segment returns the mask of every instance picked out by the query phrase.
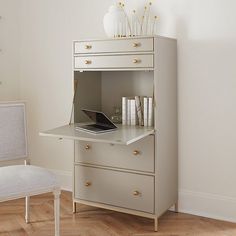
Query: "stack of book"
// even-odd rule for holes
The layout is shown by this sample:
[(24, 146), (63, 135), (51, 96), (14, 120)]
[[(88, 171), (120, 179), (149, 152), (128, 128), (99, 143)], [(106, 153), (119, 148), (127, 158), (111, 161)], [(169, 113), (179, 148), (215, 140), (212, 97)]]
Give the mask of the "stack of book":
[(145, 97), (138, 96), (134, 96), (136, 97), (122, 97), (122, 124), (125, 125), (130, 125), (149, 126), (153, 126), (153, 98), (144, 96)]

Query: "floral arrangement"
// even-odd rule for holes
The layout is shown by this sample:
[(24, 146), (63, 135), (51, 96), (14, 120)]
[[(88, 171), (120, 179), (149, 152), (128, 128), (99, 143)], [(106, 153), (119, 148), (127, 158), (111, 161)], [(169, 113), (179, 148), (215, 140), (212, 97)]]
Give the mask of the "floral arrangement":
[(110, 6), (108, 13), (104, 17), (103, 21), (106, 34), (110, 37), (130, 37), (142, 35), (152, 35), (156, 34), (157, 23), (158, 17), (151, 12), (152, 2), (150, 1), (145, 5), (141, 16), (138, 15), (136, 9), (132, 10), (131, 14), (129, 16), (127, 13), (124, 2), (118, 2), (114, 5)]

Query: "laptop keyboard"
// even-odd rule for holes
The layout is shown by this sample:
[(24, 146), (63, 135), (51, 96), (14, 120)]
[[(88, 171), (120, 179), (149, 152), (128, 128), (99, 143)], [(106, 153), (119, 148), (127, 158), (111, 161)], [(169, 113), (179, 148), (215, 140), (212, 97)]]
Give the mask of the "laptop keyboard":
[(103, 126), (101, 126), (96, 124), (92, 124), (90, 125), (85, 125), (81, 127), (86, 128), (93, 131), (106, 130), (112, 129), (111, 128)]

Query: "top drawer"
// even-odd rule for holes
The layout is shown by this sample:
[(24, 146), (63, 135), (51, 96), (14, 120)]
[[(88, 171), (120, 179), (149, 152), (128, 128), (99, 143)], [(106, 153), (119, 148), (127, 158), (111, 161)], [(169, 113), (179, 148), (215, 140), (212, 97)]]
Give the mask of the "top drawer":
[(94, 41), (80, 41), (74, 42), (74, 53), (77, 54), (105, 53), (134, 52), (153, 51), (154, 49), (153, 42), (153, 38), (143, 38), (137, 39), (139, 38), (135, 39), (121, 39)]

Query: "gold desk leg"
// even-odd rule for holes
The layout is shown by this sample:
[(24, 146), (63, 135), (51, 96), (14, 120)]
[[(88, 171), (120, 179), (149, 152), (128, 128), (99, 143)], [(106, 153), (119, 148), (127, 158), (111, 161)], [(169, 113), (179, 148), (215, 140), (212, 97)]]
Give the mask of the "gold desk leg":
[(157, 232), (158, 230), (158, 217), (155, 217), (154, 220), (154, 231)]
[(177, 214), (179, 212), (178, 203), (177, 201), (174, 206), (174, 210)]
[(73, 201), (73, 213), (76, 213), (76, 209), (77, 211), (76, 207), (76, 203), (77, 202)]

